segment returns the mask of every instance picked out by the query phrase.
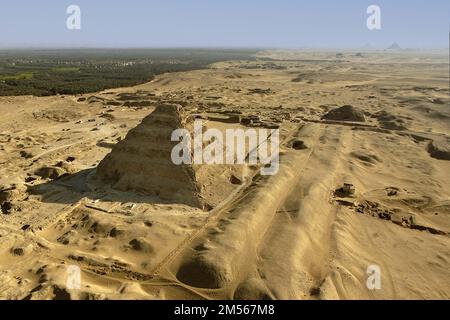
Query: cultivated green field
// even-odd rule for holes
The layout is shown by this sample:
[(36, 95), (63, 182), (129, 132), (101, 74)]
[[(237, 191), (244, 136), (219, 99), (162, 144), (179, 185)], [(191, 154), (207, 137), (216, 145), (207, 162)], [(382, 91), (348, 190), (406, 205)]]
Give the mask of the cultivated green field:
[(134, 85), (152, 80), (154, 76), (162, 73), (182, 71), (205, 68), (212, 63), (225, 60), (251, 59), (258, 50), (204, 49), (66, 49), (62, 50), (0, 50), (0, 96), (15, 95), (33, 95), (40, 96), (60, 94), (78, 94), (99, 91), (111, 88)]

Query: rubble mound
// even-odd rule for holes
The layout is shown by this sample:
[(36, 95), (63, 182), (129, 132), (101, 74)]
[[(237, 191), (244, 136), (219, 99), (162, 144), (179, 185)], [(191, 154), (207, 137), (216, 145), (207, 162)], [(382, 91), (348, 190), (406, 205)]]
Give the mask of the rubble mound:
[(11, 184), (9, 185), (0, 185), (0, 213), (5, 214), (9, 214), (14, 210), (16, 203), (22, 200), (27, 197), (26, 189), (26, 185)]
[(322, 119), (327, 120), (345, 121), (358, 122), (365, 122), (365, 120), (364, 113), (356, 108), (350, 105), (344, 105), (344, 106), (334, 109), (330, 111), (322, 117)]

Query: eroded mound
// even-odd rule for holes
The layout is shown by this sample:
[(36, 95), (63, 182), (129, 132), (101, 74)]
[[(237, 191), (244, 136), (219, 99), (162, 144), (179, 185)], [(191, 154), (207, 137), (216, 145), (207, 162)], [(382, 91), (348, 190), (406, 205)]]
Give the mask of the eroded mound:
[(364, 113), (356, 108), (350, 105), (344, 105), (344, 106), (334, 109), (330, 111), (322, 117), (322, 119), (329, 120), (344, 121), (361, 122), (365, 122), (365, 120)]
[(270, 294), (270, 293), (265, 286), (263, 281), (258, 278), (250, 278), (241, 283), (236, 290), (234, 294), (234, 299), (239, 300), (270, 300), (274, 298)]
[(434, 140), (436, 141), (431, 141), (428, 146), (428, 151), (431, 157), (441, 160), (450, 160), (450, 145), (447, 141), (443, 140), (437, 141), (439, 140)]
[(183, 263), (177, 273), (177, 278), (182, 282), (191, 286), (199, 288), (216, 289), (223, 287), (230, 282), (231, 276), (230, 266), (226, 264), (221, 264), (216, 261), (212, 261), (204, 256), (196, 256)]

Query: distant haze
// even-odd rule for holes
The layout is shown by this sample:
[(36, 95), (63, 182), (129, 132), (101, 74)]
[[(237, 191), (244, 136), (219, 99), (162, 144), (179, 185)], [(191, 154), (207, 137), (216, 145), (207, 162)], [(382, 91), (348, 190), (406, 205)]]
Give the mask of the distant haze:
[[(396, 42), (403, 48), (444, 48), (449, 47), (450, 1), (446, 0), (389, 0), (341, 0), (320, 0), (316, 1), (288, 0), (143, 0), (114, 1), (108, 0), (44, 0), (34, 1), (16, 0), (2, 2), (0, 6), (0, 48), (11, 47), (274, 47), (361, 48), (367, 44), (374, 48), (385, 48)], [(74, 4), (81, 8), (81, 30), (70, 30), (66, 29), (67, 7)], [(377, 4), (381, 9), (381, 30), (369, 30), (366, 25), (368, 5)]]

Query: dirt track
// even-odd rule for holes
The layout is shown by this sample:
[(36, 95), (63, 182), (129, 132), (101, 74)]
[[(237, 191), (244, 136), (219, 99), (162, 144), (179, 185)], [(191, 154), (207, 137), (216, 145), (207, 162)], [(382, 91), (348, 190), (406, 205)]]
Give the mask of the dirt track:
[[(320, 62), (314, 63), (302, 56), (291, 61), (278, 51), (277, 69), (262, 60), (219, 63), (206, 70), (166, 74), (148, 84), (98, 93), (106, 102), (77, 102), (79, 97), (0, 97), (0, 108), (7, 120), (0, 124), (0, 183), (15, 190), (8, 194), (11, 209), (0, 215), (0, 299), (53, 298), (61, 290), (75, 299), (135, 298), (154, 299), (191, 298), (218, 299), (360, 299), (449, 298), (450, 228), (450, 190), (448, 186), (450, 161), (431, 157), (429, 143), (438, 141), (448, 145), (450, 134), (448, 99), (448, 73), (438, 56), (417, 65), (417, 57), (378, 55), (355, 59), (349, 53), (348, 60), (337, 64), (333, 55), (321, 53)], [(132, 191), (120, 191), (94, 181), (96, 166), (126, 134), (161, 103), (176, 103), (181, 101), (190, 112), (204, 118), (209, 128), (244, 128), (248, 125), (219, 120), (239, 110), (241, 118), (258, 115), (254, 125), (280, 127), (282, 142), (279, 174), (272, 177), (260, 176), (258, 167), (232, 168), (211, 167), (204, 170), (204, 187), (211, 202), (211, 209), (207, 211)], [(121, 92), (136, 94), (154, 92), (153, 107), (131, 108), (108, 105)], [(350, 104), (365, 115), (365, 123), (322, 119), (328, 111)], [(366, 287), (367, 269), (371, 264), (381, 267), (382, 290), (371, 291)], [(66, 289), (67, 265), (78, 265), (82, 272), (82, 289)], [(56, 179), (39, 177), (35, 173), (42, 167), (55, 167), (66, 174)], [(355, 196), (342, 196), (337, 190), (346, 182), (352, 183), (356, 190)], [(230, 182), (231, 175), (237, 175), (243, 183), (235, 185)], [(302, 148), (293, 149), (293, 142), (301, 140)]]

